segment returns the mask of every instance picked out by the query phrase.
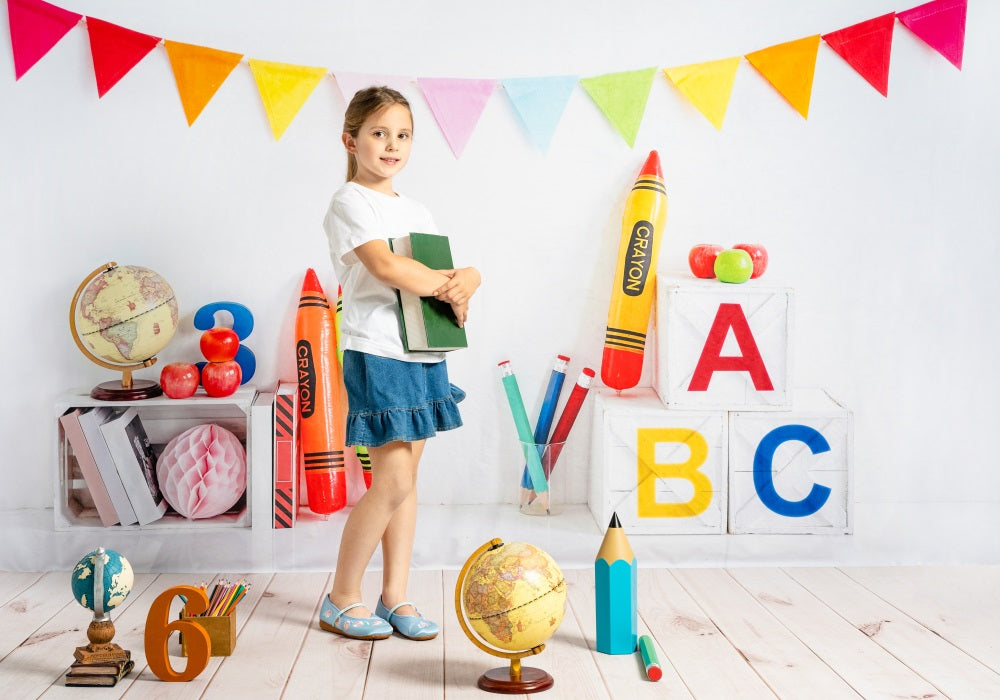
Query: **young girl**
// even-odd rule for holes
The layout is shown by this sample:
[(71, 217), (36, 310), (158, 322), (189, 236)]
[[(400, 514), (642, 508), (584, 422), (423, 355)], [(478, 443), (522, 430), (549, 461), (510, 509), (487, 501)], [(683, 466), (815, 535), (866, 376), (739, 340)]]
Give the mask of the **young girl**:
[[(348, 396), (347, 445), (367, 445), (372, 461), (372, 485), (351, 511), (343, 531), (332, 591), (322, 602), (319, 627), (354, 639), (379, 639), (390, 636), (394, 629), (409, 639), (428, 640), (438, 635), (438, 625), (422, 616), (405, 597), (415, 528), (417, 468), (427, 437), (462, 425), (457, 404), (465, 394), (449, 383), (443, 353), (406, 352), (402, 342), (396, 292), (397, 288), (450, 303), (461, 327), (467, 318), (469, 299), (482, 281), (474, 268), (437, 271), (391, 252), (386, 239), (416, 232), (437, 233), (434, 222), (426, 207), (394, 191), (392, 179), (407, 163), (414, 131), (409, 103), (399, 92), (383, 86), (359, 90), (346, 109), (342, 140), (348, 154), (347, 182), (334, 194), (324, 224), (329, 242), (332, 262), (343, 293), (341, 328), (344, 378)], [(382, 592), (374, 613), (361, 602), (361, 578), (380, 540), (383, 557)]]

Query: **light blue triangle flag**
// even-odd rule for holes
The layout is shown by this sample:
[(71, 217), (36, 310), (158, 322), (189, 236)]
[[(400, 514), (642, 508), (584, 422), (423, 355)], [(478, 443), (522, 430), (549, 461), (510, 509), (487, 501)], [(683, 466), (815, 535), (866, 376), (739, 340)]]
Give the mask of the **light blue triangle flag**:
[(518, 115), (526, 129), (531, 140), (543, 153), (546, 153), (573, 89), (579, 81), (578, 76), (555, 76), (551, 77), (506, 79), (501, 82)]

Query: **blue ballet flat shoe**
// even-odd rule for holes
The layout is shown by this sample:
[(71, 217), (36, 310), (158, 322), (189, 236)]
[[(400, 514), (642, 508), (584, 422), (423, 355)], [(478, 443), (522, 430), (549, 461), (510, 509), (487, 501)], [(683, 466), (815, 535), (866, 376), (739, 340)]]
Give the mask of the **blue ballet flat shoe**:
[(365, 640), (375, 640), (388, 638), (393, 633), (393, 626), (380, 616), (376, 615), (363, 618), (344, 614), (349, 610), (359, 607), (363, 607), (363, 603), (356, 603), (340, 609), (330, 601), (329, 596), (325, 594), (319, 616), (319, 625), (321, 629), (354, 639)]
[(439, 633), (439, 625), (425, 618), (417, 610), (417, 615), (400, 615), (394, 613), (398, 608), (408, 605), (415, 607), (412, 603), (404, 601), (390, 609), (385, 607), (380, 596), (375, 612), (378, 617), (384, 620), (403, 636), (412, 640), (420, 641), (434, 639)]

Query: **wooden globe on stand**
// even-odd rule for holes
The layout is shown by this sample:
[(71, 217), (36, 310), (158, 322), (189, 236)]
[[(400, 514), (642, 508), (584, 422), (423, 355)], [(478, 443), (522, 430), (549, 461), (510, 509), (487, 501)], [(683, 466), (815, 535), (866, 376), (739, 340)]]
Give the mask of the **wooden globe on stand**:
[[(92, 271), (81, 283), (72, 298), (69, 314), (70, 329), (75, 343), (85, 357), (101, 367), (122, 372), (121, 380), (102, 382), (91, 390), (91, 396), (97, 400), (116, 401), (142, 400), (162, 395), (162, 389), (156, 381), (132, 378), (133, 371), (152, 366), (157, 360), (155, 356), (171, 339), (177, 327), (177, 303), (169, 284), (150, 269), (132, 266), (118, 267), (117, 262), (109, 262)], [(128, 357), (127, 339), (134, 338), (136, 351), (145, 356)], [(114, 340), (115, 331), (127, 330), (120, 335), (122, 347), (116, 347)], [(95, 350), (96, 341), (102, 343), (106, 348), (101, 353)], [(103, 308), (91, 308), (99, 298)], [(81, 310), (81, 297), (86, 302)], [(100, 297), (103, 292), (111, 299)]]

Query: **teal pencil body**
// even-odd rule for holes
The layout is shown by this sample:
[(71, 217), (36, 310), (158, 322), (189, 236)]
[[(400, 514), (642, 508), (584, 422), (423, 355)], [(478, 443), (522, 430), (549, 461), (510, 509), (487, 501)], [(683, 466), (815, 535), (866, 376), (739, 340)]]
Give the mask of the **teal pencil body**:
[(596, 651), (608, 654), (631, 654), (635, 652), (637, 641), (637, 564), (634, 558), (630, 561), (619, 559), (612, 562), (599, 558), (595, 562), (596, 622)]

